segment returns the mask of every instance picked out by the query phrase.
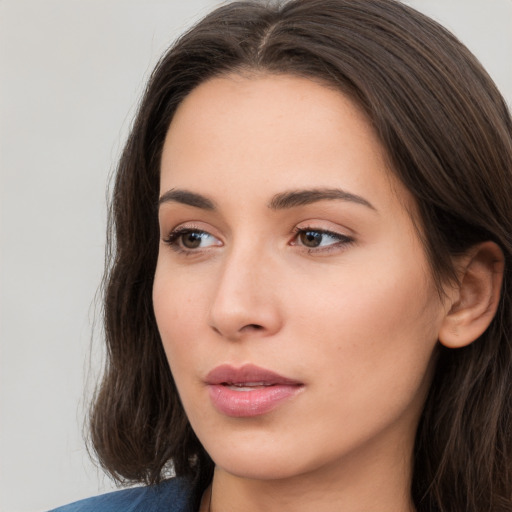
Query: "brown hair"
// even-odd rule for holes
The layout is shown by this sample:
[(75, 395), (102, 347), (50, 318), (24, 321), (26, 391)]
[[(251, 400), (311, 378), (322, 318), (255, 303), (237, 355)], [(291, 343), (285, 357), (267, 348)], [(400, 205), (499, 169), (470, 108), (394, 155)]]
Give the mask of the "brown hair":
[(512, 510), (512, 275), (512, 123), (506, 106), (494, 84), (474, 57), (455, 37), (429, 18), (394, 0), (295, 0), (275, 4), (236, 2), (217, 9), (178, 40), (158, 64), (151, 77), (118, 168), (111, 207), (109, 263), (105, 280), (105, 332), (108, 352), (105, 374), (91, 414), (92, 442), (103, 466), (118, 480), (157, 482), (172, 468), (179, 475), (193, 475), (207, 482), (214, 465), (193, 433), (181, 405), (159, 336), (152, 308), (152, 288), (159, 241), (157, 210), (160, 159), (164, 138), (177, 106), (195, 86), (216, 75), (247, 70), (292, 74), (322, 81), (348, 95), (366, 112), (389, 155), (393, 171), (416, 198), (425, 236), (424, 243), (437, 284), (454, 276), (453, 256), (484, 240), (496, 241), (505, 254), (505, 273), (499, 309), (489, 328), (479, 339), (465, 348), (452, 350), (439, 346), (436, 370), (417, 433), (412, 493), (418, 511), (482, 512)]

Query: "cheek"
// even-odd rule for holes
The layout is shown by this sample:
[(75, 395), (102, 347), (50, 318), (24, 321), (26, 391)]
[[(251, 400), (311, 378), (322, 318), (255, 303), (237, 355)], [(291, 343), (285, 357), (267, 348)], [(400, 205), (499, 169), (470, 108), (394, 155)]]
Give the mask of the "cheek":
[(356, 383), (364, 383), (360, 389), (367, 387), (377, 392), (386, 382), (392, 387), (417, 387), (423, 380), (436, 344), (442, 310), (435, 288), (415, 258), (410, 261), (395, 258), (390, 260), (400, 262), (354, 268), (340, 276), (333, 275), (320, 286), (317, 280), (316, 292), (306, 296), (297, 290), (290, 295), (296, 317), (294, 329), (295, 336), (305, 340), (310, 340), (308, 362), (315, 360), (316, 365), (325, 369), (333, 385), (354, 387)]
[(197, 366), (198, 355), (204, 354), (204, 328), (208, 311), (207, 299), (208, 295), (206, 290), (207, 282), (203, 279), (188, 273), (172, 271), (166, 265), (159, 262), (156, 270), (153, 289), (153, 306), (158, 328), (166, 355), (177, 384), (182, 373), (187, 374), (191, 368)]
[[(396, 282), (393, 278), (376, 280), (371, 275), (346, 278), (343, 292), (336, 288), (309, 303), (309, 312), (295, 327), (297, 335), (304, 340), (310, 340), (308, 353), (302, 354), (304, 373), (312, 376), (312, 385), (321, 389), (307, 417), (324, 418), (318, 423), (313, 422), (312, 428), (322, 432), (330, 418), (334, 437), (339, 425), (343, 425), (344, 435), (349, 439), (369, 438), (378, 430), (403, 419), (406, 433), (412, 432), (423, 405), (430, 382), (434, 348), (437, 342), (436, 329), (437, 320), (435, 302), (428, 285), (418, 286), (421, 280)], [(306, 302), (296, 306), (306, 311)]]

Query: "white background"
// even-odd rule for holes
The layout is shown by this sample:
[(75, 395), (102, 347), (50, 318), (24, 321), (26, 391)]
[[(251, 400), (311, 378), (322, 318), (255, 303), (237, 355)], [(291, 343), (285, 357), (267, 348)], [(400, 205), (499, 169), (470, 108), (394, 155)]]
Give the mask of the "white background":
[[(87, 394), (95, 380), (101, 358), (101, 342), (94, 334), (93, 321), (102, 322), (98, 311), (95, 315), (94, 298), (102, 273), (107, 180), (115, 165), (145, 81), (159, 56), (179, 33), (217, 4), (218, 0), (0, 0), (0, 408), (0, 512), (37, 512), (113, 488), (107, 479), (89, 462), (82, 438), (82, 426)], [(409, 0), (411, 4), (442, 22), (462, 39), (483, 62), (512, 106), (512, 0)]]

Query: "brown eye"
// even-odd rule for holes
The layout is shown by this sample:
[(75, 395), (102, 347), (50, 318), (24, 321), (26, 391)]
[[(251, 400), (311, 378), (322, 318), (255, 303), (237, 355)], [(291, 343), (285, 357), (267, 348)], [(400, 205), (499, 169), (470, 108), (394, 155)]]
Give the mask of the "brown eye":
[(321, 232), (315, 231), (303, 231), (299, 233), (299, 237), (300, 243), (306, 247), (313, 248), (319, 247), (322, 241), (323, 235)]
[(220, 240), (209, 233), (208, 232), (196, 229), (183, 228), (179, 228), (174, 231), (166, 238), (163, 241), (173, 249), (178, 252), (182, 252), (200, 250), (215, 246), (221, 246), (222, 244)]
[(296, 230), (296, 235), (292, 244), (293, 245), (298, 245), (310, 249), (326, 250), (326, 249), (344, 246), (354, 242), (353, 238), (343, 234), (321, 229), (306, 228)]
[(181, 235), (181, 242), (184, 247), (188, 249), (195, 249), (200, 246), (205, 234), (200, 232), (191, 231)]

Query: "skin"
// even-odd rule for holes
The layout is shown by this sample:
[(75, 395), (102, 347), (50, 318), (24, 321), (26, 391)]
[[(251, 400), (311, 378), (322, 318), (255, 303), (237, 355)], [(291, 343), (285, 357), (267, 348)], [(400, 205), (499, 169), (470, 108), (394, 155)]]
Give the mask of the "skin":
[[(161, 165), (160, 246), (153, 293), (155, 315), (168, 360), (190, 423), (215, 463), (211, 511), (411, 511), (410, 484), (414, 435), (431, 378), (433, 354), (449, 305), (440, 299), (430, 274), (426, 255), (413, 224), (414, 200), (390, 172), (384, 151), (363, 112), (341, 93), (309, 80), (291, 76), (253, 75), (217, 77), (197, 87), (180, 105), (166, 136)], [(230, 418), (214, 408), (205, 383), (206, 374), (223, 363), (238, 367), (249, 362), (303, 383), (301, 391), (269, 413), (249, 418)], [(330, 198), (285, 208), (268, 207), (277, 194), (310, 189), (340, 189), (365, 200)], [(186, 190), (205, 197), (211, 204), (185, 204), (175, 190)], [(321, 245), (312, 248), (306, 230)]]

